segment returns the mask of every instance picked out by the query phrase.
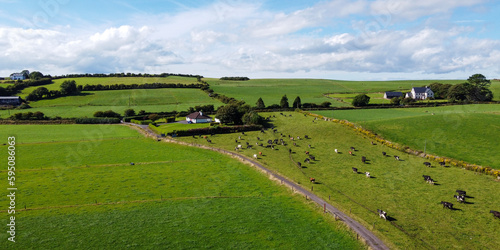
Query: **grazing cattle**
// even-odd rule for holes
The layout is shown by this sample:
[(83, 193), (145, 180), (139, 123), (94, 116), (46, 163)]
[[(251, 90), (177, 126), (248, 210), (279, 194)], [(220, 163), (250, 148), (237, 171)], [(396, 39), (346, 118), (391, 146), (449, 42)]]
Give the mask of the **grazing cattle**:
[(350, 148), (352, 151), (356, 151), (355, 148), (356, 147), (350, 147)]
[(209, 139), (207, 139), (207, 142), (209, 143), (213, 142)]
[(260, 141), (260, 139), (261, 138), (257, 137), (257, 140)]
[(297, 162), (298, 167), (302, 168), (300, 167), (302, 167), (301, 164), (302, 166), (301, 162)]
[(242, 145), (241, 144), (237, 146), (239, 149), (242, 149)]
[(397, 155), (394, 156), (395, 160), (399, 161), (400, 160), (399, 156), (395, 156)]
[(300, 140), (300, 138), (301, 137), (297, 136), (297, 140)]
[(431, 163), (429, 162), (424, 162), (423, 164), (427, 166), (427, 167), (431, 167)]
[(310, 159), (308, 158), (307, 157), (304, 161), (304, 163), (310, 163)]
[(274, 142), (272, 140), (268, 140), (267, 142), (268, 144), (272, 144)]
[(315, 161), (315, 157), (311, 155), (310, 154), (309, 158), (314, 161)]
[(384, 218), (384, 220), (387, 220), (387, 213), (385, 211), (378, 209), (377, 210), (380, 218)]
[(458, 200), (456, 201), (462, 203), (465, 202), (465, 196), (463, 195), (454, 195), (454, 199), (455, 198)]
[(238, 141), (239, 140), (235, 139), (235, 143), (238, 143)]
[(262, 156), (262, 152), (259, 152), (259, 156)]
[(382, 155), (385, 156), (386, 156), (386, 152), (382, 152)]
[(291, 154), (292, 153), (292, 149), (289, 149), (289, 153)]
[(375, 145), (373, 141), (371, 141), (371, 145)]
[(371, 178), (370, 173), (369, 172), (365, 172), (365, 174), (367, 178)]
[(312, 178), (311, 176), (310, 181), (311, 183), (315, 183), (315, 178)]
[(423, 175), (424, 180), (428, 183), (432, 185), (434, 185), (434, 181), (431, 177), (427, 175)]
[(245, 135), (245, 132), (242, 132), (243, 135)]
[(338, 153), (338, 149), (333, 150), (336, 152), (334, 153)]
[(431, 177), (427, 175), (423, 175), (424, 180), (426, 181), (431, 178)]
[(312, 145), (308, 144), (308, 147), (311, 148), (311, 146)]
[(292, 144), (295, 146), (297, 146), (295, 142)]
[(349, 154), (352, 155), (352, 151), (349, 151)]
[(247, 149), (252, 149), (252, 146), (251, 145), (247, 145)]
[(195, 135), (191, 136), (196, 139), (196, 136)]
[(306, 138), (304, 139), (309, 139), (308, 135), (303, 136)]
[(500, 219), (500, 212), (492, 210), (490, 210), (490, 213), (493, 213), (494, 216)]
[(260, 144), (257, 142), (254, 144), (257, 146)]
[(459, 194), (457, 195), (461, 195), (465, 196), (466, 195), (466, 191), (461, 190), (457, 190), (455, 191)]
[(258, 158), (257, 154), (255, 154), (253, 155), (254, 159), (258, 159)]
[(241, 140), (241, 136), (239, 136), (238, 139)]
[(247, 147), (249, 144), (249, 142), (246, 142)]
[(445, 166), (445, 162), (439, 162), (440, 165), (444, 167)]
[(305, 154), (309, 155), (309, 151), (305, 151)]
[(134, 162), (130, 162), (130, 166), (131, 164), (132, 166), (136, 164)]
[(258, 143), (260, 144), (258, 145), (262, 147), (264, 145), (262, 143)]
[(353, 167), (352, 169), (354, 173), (357, 173), (358, 171), (358, 169)]
[(442, 201), (441, 200), (441, 204), (443, 205), (443, 208), (453, 209), (453, 204), (448, 202)]
[(363, 155), (361, 159), (362, 163), (366, 163), (366, 157), (364, 156)]

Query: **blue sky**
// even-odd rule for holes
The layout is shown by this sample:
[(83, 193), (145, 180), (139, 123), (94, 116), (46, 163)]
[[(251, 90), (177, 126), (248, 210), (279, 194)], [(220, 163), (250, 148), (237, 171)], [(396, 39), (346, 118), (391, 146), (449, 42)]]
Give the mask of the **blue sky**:
[(299, 0), (281, 1), (201, 0), (99, 1), (53, 0), (21, 1), (0, 0), (2, 7), (0, 11), (0, 76), (6, 76), (24, 69), (40, 71), (45, 74), (132, 72), (139, 73), (177, 73), (198, 74), (210, 77), (233, 76), (247, 76), (253, 78), (319, 78), (355, 80), (416, 79), (464, 79), (475, 73), (481, 73), (490, 78), (500, 78), (500, 22), (496, 15), (500, 12), (500, 1), (486, 0), (359, 0), (305, 1)]

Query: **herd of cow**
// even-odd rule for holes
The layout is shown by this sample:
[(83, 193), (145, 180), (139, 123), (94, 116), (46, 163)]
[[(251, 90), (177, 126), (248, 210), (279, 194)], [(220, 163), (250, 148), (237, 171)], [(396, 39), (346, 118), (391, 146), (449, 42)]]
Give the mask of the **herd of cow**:
[[(271, 139), (267, 140), (267, 145), (264, 145), (263, 140), (258, 136), (255, 145), (261, 147), (275, 150), (279, 145), (284, 146), (288, 146), (287, 140), (291, 141), (296, 148), (297, 146), (297, 142), (302, 138), (299, 136), (293, 136), (289, 134), (287, 135), (280, 133), (280, 139)], [(237, 144), (235, 147), (235, 151), (243, 150), (244, 148), (248, 149), (252, 149), (252, 145), (248, 142), (244, 144), (242, 143), (243, 137), (241, 136), (234, 140)], [(462, 190), (456, 190), (458, 195), (454, 195), (454, 198), (460, 203), (466, 203), (466, 192)], [(303, 163), (310, 163), (316, 161), (316, 157), (312, 155), (309, 151), (305, 151), (306, 158), (303, 161)], [(357, 174), (362, 173), (368, 178), (372, 178), (370, 172), (359, 172), (358, 168), (352, 167), (352, 171)], [(440, 201), (444, 208), (454, 210), (452, 202)], [(386, 212), (380, 209), (376, 209), (380, 218), (387, 220), (388, 217)], [(423, 175), (424, 180), (429, 184), (434, 185), (436, 181), (427, 175)], [(495, 217), (500, 218), (500, 212), (492, 210), (490, 211)], [(254, 154), (252, 158), (257, 159), (264, 154), (259, 150), (258, 154)], [(350, 147), (349, 154), (355, 156), (354, 152), (357, 151), (355, 147)], [(366, 164), (368, 160), (365, 156), (361, 156), (361, 163)], [(299, 161), (294, 163), (300, 168), (302, 168), (302, 162)], [(424, 162), (423, 164), (428, 167), (432, 167), (431, 162)], [(310, 177), (310, 182), (315, 184), (316, 180), (315, 177)], [(394, 155), (395, 161), (400, 161), (400, 156)], [(278, 130), (273, 127), (272, 132), (277, 135)], [(292, 148), (288, 148), (288, 154), (293, 154)], [(337, 148), (333, 150), (337, 154), (341, 153)], [(310, 139), (309, 135), (305, 135), (303, 139)], [(382, 152), (382, 156), (388, 156), (386, 152)], [(445, 166), (445, 162), (440, 162), (440, 166)], [(204, 137), (210, 144), (211, 142), (208, 138)], [(266, 133), (263, 128), (260, 133)], [(308, 144), (308, 148), (312, 148), (311, 144)], [(246, 135), (243, 131), (241, 135)], [(372, 142), (371, 145), (377, 145)], [(282, 138), (288, 138), (285, 140)], [(280, 114), (285, 116), (284, 114)]]

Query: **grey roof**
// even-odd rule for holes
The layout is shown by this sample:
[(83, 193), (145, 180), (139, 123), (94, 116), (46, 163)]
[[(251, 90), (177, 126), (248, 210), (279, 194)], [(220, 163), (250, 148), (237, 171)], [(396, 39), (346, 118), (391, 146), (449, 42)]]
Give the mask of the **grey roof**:
[(424, 87), (415, 87), (413, 88), (416, 94), (417, 93), (424, 93), (426, 92), (428, 88)]
[(7, 100), (17, 100), (21, 98), (18, 96), (0, 96), (0, 99)]
[(389, 97), (398, 97), (403, 96), (403, 93), (401, 92), (385, 92), (386, 96)]
[(211, 117), (204, 115), (201, 113), (200, 115), (200, 112), (195, 112), (190, 114), (186, 117), (192, 119), (211, 119)]

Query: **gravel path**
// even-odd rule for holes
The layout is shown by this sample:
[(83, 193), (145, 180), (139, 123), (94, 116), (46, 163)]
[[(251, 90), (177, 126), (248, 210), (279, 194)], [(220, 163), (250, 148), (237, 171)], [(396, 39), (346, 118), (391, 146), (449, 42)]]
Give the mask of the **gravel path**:
[[(194, 144), (182, 142), (167, 138), (162, 138), (163, 141), (185, 145), (189, 146), (193, 146), (214, 151), (229, 155), (243, 162), (249, 163), (261, 171), (267, 174), (270, 178), (278, 181), (295, 191), (303, 195), (312, 200), (321, 206), (327, 211), (342, 221), (360, 236), (371, 249), (380, 249), (384, 250), (389, 249), (382, 240), (381, 240), (365, 227), (324, 200), (304, 188), (282, 176), (273, 172), (254, 160), (233, 152), (222, 149), (207, 146), (199, 144)], [(137, 127), (144, 131), (146, 135), (155, 138), (161, 138), (145, 125), (140, 125), (129, 123), (124, 123), (124, 124)]]

